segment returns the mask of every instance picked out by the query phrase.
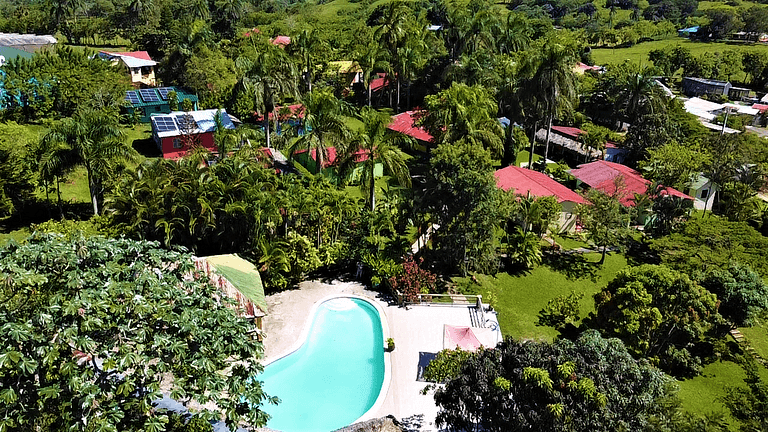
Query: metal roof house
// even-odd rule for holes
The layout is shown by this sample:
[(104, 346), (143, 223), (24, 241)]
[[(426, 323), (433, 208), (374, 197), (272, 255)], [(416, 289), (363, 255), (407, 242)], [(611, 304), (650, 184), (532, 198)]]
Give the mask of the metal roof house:
[(198, 109), (198, 97), (194, 94), (179, 87), (161, 87), (127, 91), (125, 98), (127, 105), (124, 110), (129, 114), (138, 113), (138, 118), (141, 123), (149, 123), (152, 115), (162, 113), (169, 114), (171, 111), (168, 96), (170, 92), (175, 91), (177, 95), (177, 102), (180, 107), (183, 100), (190, 100), (193, 104), (194, 110)]
[(176, 159), (184, 156), (196, 147), (203, 147), (212, 152), (218, 151), (213, 137), (216, 127), (215, 115), (221, 111), (221, 124), (228, 129), (235, 129), (235, 125), (225, 110), (210, 109), (209, 110), (185, 112), (181, 111), (176, 111), (169, 114), (156, 114), (151, 117), (152, 136), (158, 148), (162, 153), (164, 159)]
[(102, 59), (110, 61), (114, 64), (118, 63), (122, 63), (125, 67), (131, 79), (131, 83), (136, 87), (147, 86), (156, 86), (156, 80), (154, 68), (157, 64), (149, 55), (146, 51), (126, 52), (114, 52), (100, 51), (98, 55)]
[(51, 35), (37, 35), (29, 34), (7, 33), (0, 33), (0, 47), (9, 47), (28, 52), (33, 53), (56, 44), (57, 42), (56, 38)]
[(692, 77), (684, 77), (682, 83), (682, 91), (687, 96), (694, 97), (701, 96), (705, 94), (716, 94), (728, 96), (732, 86), (730, 82)]

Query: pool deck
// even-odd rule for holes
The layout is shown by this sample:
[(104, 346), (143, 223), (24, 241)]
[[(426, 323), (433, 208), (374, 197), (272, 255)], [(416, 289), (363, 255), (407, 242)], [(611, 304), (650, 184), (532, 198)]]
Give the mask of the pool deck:
[[(429, 353), (434, 354), (441, 350), (443, 345), (443, 325), (471, 326), (471, 306), (411, 306), (406, 309), (398, 306), (379, 292), (369, 290), (360, 283), (335, 281), (328, 283), (309, 281), (301, 284), (299, 289), (284, 291), (267, 297), (269, 315), (264, 318), (264, 328), (266, 335), (264, 364), (288, 354), (301, 336), (313, 305), (326, 297), (345, 294), (361, 296), (379, 305), (385, 312), (390, 337), (395, 340), (395, 351), (387, 354), (391, 361), (391, 381), (387, 395), (380, 407), (371, 417), (383, 417), (391, 414), (403, 423), (404, 431), (438, 431), (434, 424), (437, 409), (432, 394), (422, 395), (421, 391), (429, 382), (418, 381), (419, 361)], [(269, 406), (264, 406), (265, 411), (269, 412)], [(485, 318), (496, 318), (492, 315)]]

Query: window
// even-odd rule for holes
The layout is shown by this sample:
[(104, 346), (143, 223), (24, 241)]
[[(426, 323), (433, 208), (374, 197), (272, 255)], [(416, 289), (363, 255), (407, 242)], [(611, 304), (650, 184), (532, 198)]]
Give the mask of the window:
[(707, 198), (709, 193), (709, 189), (705, 189), (701, 191), (700, 196), (701, 199), (705, 199)]
[(174, 149), (178, 149), (182, 148), (182, 143), (180, 139), (178, 138), (174, 138), (173, 141), (173, 147)]

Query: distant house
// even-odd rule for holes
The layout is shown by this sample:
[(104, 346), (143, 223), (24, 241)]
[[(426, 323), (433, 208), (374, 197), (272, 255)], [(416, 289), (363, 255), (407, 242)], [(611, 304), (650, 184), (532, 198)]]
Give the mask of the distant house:
[(106, 60), (111, 61), (115, 64), (120, 63), (125, 67), (131, 79), (131, 83), (136, 87), (149, 86), (156, 86), (156, 80), (154, 68), (157, 64), (149, 55), (146, 51), (124, 52), (115, 52), (99, 51), (99, 57)]
[(227, 305), (236, 309), (238, 316), (245, 318), (252, 319), (260, 330), (263, 330), (263, 318), (267, 315), (268, 311), (263, 285), (258, 271), (252, 263), (232, 254), (194, 258), (197, 270), (205, 273), (216, 287), (228, 298), (234, 300), (234, 304)]
[(270, 39), (270, 42), (274, 45), (284, 48), (291, 43), (291, 39), (289, 36), (279, 35), (274, 38)]
[(605, 72), (605, 68), (600, 66), (591, 66), (586, 64), (580, 61), (574, 68), (574, 72), (580, 75), (587, 73), (594, 73), (599, 74)]
[[(602, 159), (602, 151), (595, 149), (590, 149), (584, 146), (580, 140), (579, 136), (585, 132), (580, 129), (574, 127), (560, 126), (552, 126), (550, 137), (550, 142), (551, 150), (558, 148), (561, 154), (567, 154), (573, 158), (582, 160), (586, 157), (589, 159)], [(547, 129), (543, 128), (538, 130), (535, 136), (536, 140), (541, 144), (546, 143)]]
[[(635, 195), (646, 195), (651, 182), (643, 178), (639, 172), (626, 166), (617, 163), (600, 160), (580, 165), (574, 169), (570, 170), (570, 174), (574, 176), (577, 180), (591, 188), (599, 190), (609, 195), (615, 196), (621, 204), (627, 207), (635, 207)], [(660, 193), (664, 195), (670, 195), (693, 200), (693, 198), (671, 187), (663, 187)]]
[(337, 76), (345, 88), (351, 88), (353, 85), (361, 82), (363, 72), (360, 66), (356, 62), (350, 61), (333, 61), (328, 63), (328, 67), (326, 71), (326, 75)]
[(401, 133), (415, 139), (417, 142), (417, 149), (424, 151), (431, 145), (434, 145), (434, 139), (423, 127), (415, 125), (421, 112), (417, 111), (407, 111), (392, 117), (392, 121), (388, 127), (390, 129)]
[(151, 88), (127, 91), (125, 99), (129, 106), (125, 108), (129, 114), (138, 113), (138, 118), (141, 123), (149, 123), (152, 115), (160, 113), (169, 114), (171, 111), (168, 96), (170, 92), (174, 91), (177, 95), (177, 101), (179, 108), (184, 100), (190, 100), (193, 104), (193, 108), (196, 110), (198, 106), (198, 97), (194, 94), (180, 87), (164, 87), (160, 88)]
[[(334, 180), (339, 180), (339, 174), (337, 170), (338, 165), (342, 162), (335, 147), (327, 147), (327, 156), (323, 158), (323, 164), (321, 172), (326, 176)], [(317, 150), (313, 149), (309, 152), (305, 149), (295, 151), (292, 158), (306, 168), (310, 173), (314, 174), (318, 172), (318, 163)], [(355, 164), (359, 164), (368, 160), (368, 152), (364, 150), (360, 150), (353, 155)], [(374, 168), (374, 177), (381, 177), (383, 174), (383, 164), (376, 162)], [(361, 167), (359, 166), (354, 169), (350, 175), (352, 183), (359, 178)]]
[(697, 97), (692, 97), (684, 102), (684, 108), (687, 112), (707, 121), (711, 122), (724, 110), (725, 106), (724, 104), (720, 104), (702, 99)]
[(678, 36), (681, 37), (689, 38), (692, 34), (696, 34), (699, 30), (699, 26), (692, 26), (692, 27), (681, 29), (678, 30)]
[(569, 231), (575, 228), (575, 208), (577, 204), (588, 203), (582, 196), (554, 180), (545, 174), (540, 172), (514, 166), (509, 166), (495, 172), (496, 183), (498, 187), (506, 191), (513, 190), (518, 195), (538, 197), (551, 196), (555, 197), (562, 207), (562, 212), (558, 224), (561, 232)]
[(751, 89), (732, 86), (729, 91), (728, 95), (729, 99), (736, 101), (741, 100), (748, 99)]
[[(294, 105), (281, 106), (277, 106), (273, 112), (268, 113), (269, 122), (275, 122), (275, 112), (277, 115), (277, 121), (275, 125), (278, 134), (282, 133), (283, 126), (285, 123), (298, 128), (297, 135), (303, 135), (303, 130), (301, 121), (305, 115), (305, 109), (303, 104), (292, 104)], [(260, 113), (254, 112), (254, 121), (261, 125), (265, 118)]]
[(37, 35), (29, 34), (7, 33), (0, 33), (0, 47), (8, 47), (13, 48), (30, 53), (34, 53), (38, 51), (55, 45), (57, 41), (55, 37), (51, 35)]
[(719, 186), (706, 177), (701, 173), (688, 189), (688, 193), (694, 198), (694, 208), (701, 210), (712, 210), (716, 193), (720, 190)]
[[(215, 125), (215, 117), (219, 110), (212, 109), (208, 110), (186, 112), (176, 111), (169, 114), (156, 114), (151, 117), (152, 135), (158, 148), (162, 152), (164, 159), (176, 159), (184, 156), (196, 146), (203, 147), (213, 152), (217, 151), (214, 139)], [(234, 123), (225, 110), (221, 110), (221, 118), (223, 126), (228, 129), (235, 129)]]
[(2, 66), (9, 61), (20, 57), (23, 58), (32, 58), (33, 54), (16, 48), (10, 47), (4, 47), (0, 46), (0, 66)]
[(691, 77), (684, 77), (682, 83), (682, 91), (686, 96), (695, 97), (701, 96), (707, 94), (711, 94), (728, 96), (732, 86), (729, 82), (716, 80)]

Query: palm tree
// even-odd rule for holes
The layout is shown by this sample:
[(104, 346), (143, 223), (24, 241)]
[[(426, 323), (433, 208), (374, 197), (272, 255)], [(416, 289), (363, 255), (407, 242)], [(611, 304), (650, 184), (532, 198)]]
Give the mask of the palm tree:
[(81, 165), (85, 167), (87, 175), (90, 195), (93, 206), (94, 214), (98, 215), (103, 193), (103, 183), (110, 175), (115, 163), (133, 160), (137, 157), (135, 151), (125, 143), (125, 135), (118, 125), (117, 118), (100, 111), (90, 110), (78, 111), (72, 118), (66, 119), (55, 125), (51, 129), (41, 140), (41, 145), (51, 173), (62, 172), (66, 165)]
[(271, 131), (269, 119), (269, 114), (275, 111), (277, 101), (284, 96), (298, 97), (298, 75), (295, 66), (290, 60), (282, 49), (270, 46), (258, 54), (256, 60), (240, 57), (236, 62), (240, 69), (247, 71), (237, 84), (236, 92), (244, 92), (253, 97), (253, 108), (263, 116), (267, 148), (271, 147)]
[(416, 143), (413, 139), (388, 128), (392, 118), (389, 114), (366, 107), (360, 111), (359, 118), (363, 123), (363, 130), (352, 141), (340, 166), (340, 171), (345, 178), (350, 176), (361, 155), (365, 155), (360, 181), (360, 187), (373, 212), (375, 208), (375, 177), (374, 173), (376, 164), (381, 162), (385, 172), (389, 173), (402, 187), (410, 187), (411, 181), (409, 170), (406, 163), (407, 156), (399, 147), (404, 145), (411, 147)]
[(315, 66), (313, 58), (321, 50), (324, 45), (324, 42), (318, 38), (314, 29), (304, 29), (289, 47), (296, 49), (305, 70), (304, 75), (306, 85), (309, 93), (313, 92), (312, 91), (313, 75), (312, 71)]
[(398, 50), (405, 46), (407, 40), (411, 38), (409, 34), (413, 29), (409, 24), (412, 16), (412, 11), (405, 1), (401, 0), (392, 0), (385, 8), (381, 16), (374, 22), (380, 26), (375, 30), (374, 37), (379, 40), (382, 47), (387, 50), (391, 64), (393, 70), (387, 72), (394, 72), (398, 93), (397, 98), (398, 108), (399, 110), (399, 93), (401, 77), (398, 74), (402, 71), (397, 67), (398, 63), (397, 59), (399, 54)]
[(575, 50), (570, 46), (552, 37), (545, 42), (536, 59), (536, 67), (535, 72), (529, 82), (529, 89), (535, 89), (535, 96), (539, 101), (547, 118), (547, 129), (544, 158), (546, 164), (547, 159), (552, 125), (554, 118), (572, 109), (573, 102), (576, 98), (576, 78), (573, 67), (576, 62)]
[(499, 43), (501, 51), (504, 53), (518, 52), (527, 49), (531, 42), (532, 29), (529, 20), (523, 14), (513, 12), (508, 14), (501, 42)]
[(293, 158), (294, 152), (306, 148), (308, 161), (312, 159), (312, 154), (315, 150), (316, 173), (321, 172), (328, 158), (328, 148), (336, 146), (340, 150), (348, 141), (351, 134), (346, 122), (345, 115), (352, 113), (349, 105), (335, 97), (331, 88), (316, 88), (304, 98), (303, 103), (305, 110), (305, 115), (303, 125), (304, 134), (292, 142), (288, 147), (289, 157)]
[(374, 73), (377, 70), (384, 70), (388, 68), (388, 63), (384, 61), (385, 53), (379, 44), (373, 41), (369, 41), (368, 43), (359, 47), (355, 55), (355, 61), (360, 67), (362, 71), (362, 80), (367, 92), (367, 105), (371, 107), (371, 82), (375, 76)]

